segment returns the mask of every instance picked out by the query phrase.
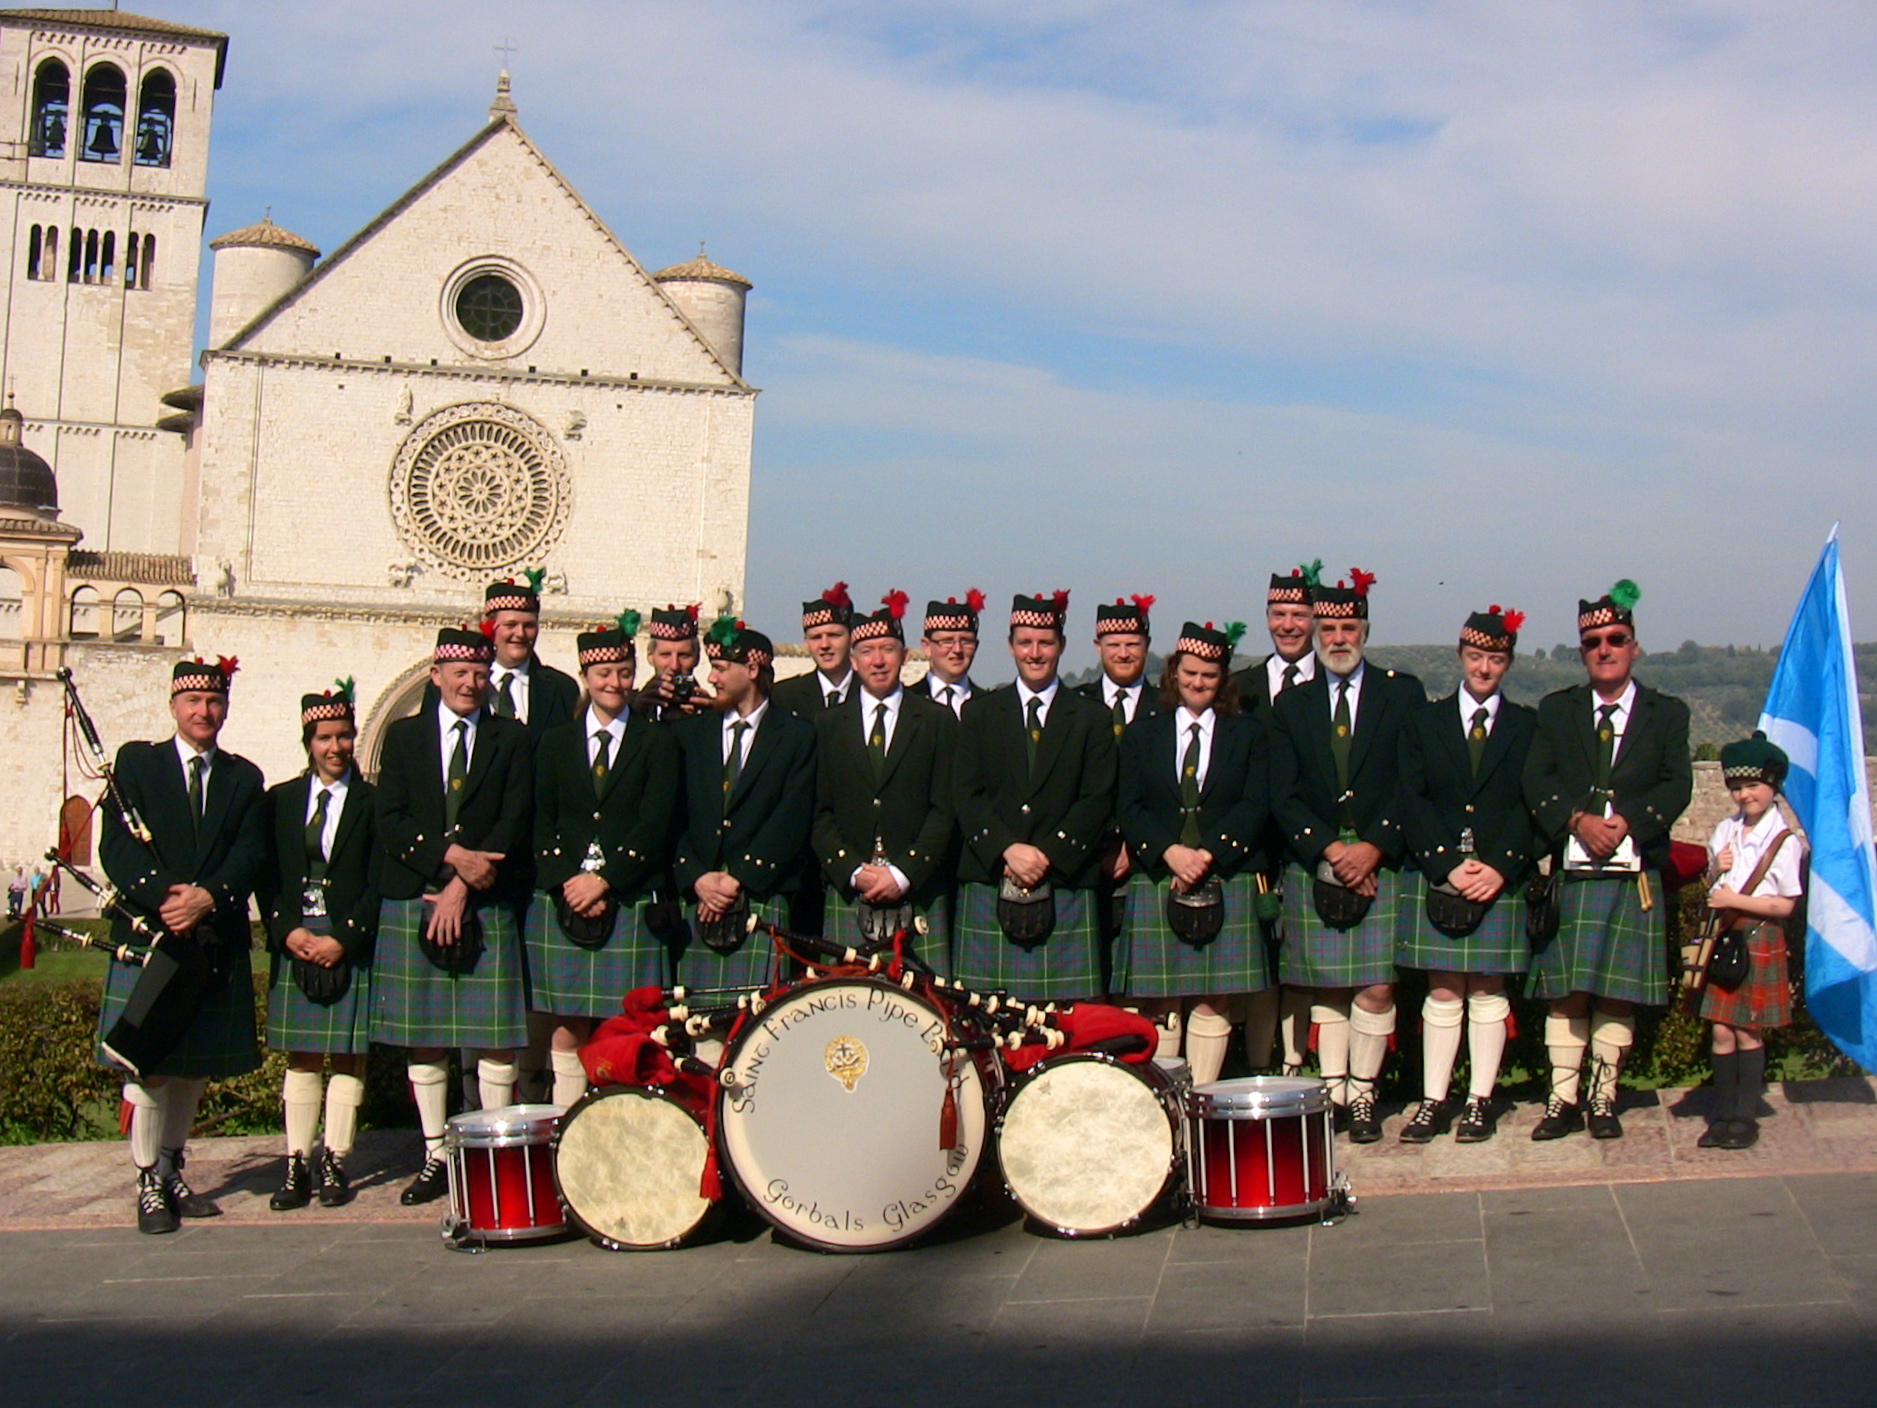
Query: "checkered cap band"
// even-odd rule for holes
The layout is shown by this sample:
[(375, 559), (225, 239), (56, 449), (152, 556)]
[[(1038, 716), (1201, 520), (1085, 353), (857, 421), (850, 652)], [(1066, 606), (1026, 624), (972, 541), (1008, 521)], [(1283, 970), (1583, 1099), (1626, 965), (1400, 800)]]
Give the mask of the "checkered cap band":
[(1500, 652), (1510, 652), (1514, 648), (1516, 637), (1512, 633), (1494, 634), (1479, 629), (1469, 622), (1460, 629), (1460, 640), (1462, 644), (1489, 651)]
[(1097, 606), (1095, 627), (1097, 636), (1110, 633), (1146, 633), (1149, 628), (1146, 616), (1134, 605), (1109, 604)]
[(580, 646), (577, 653), (578, 664), (583, 668), (593, 665), (630, 663), (635, 660), (635, 653), (630, 643), (608, 642)]
[(1729, 784), (1744, 781), (1752, 782), (1757, 781), (1777, 785), (1780, 780), (1775, 768), (1764, 763), (1756, 762), (1730, 765), (1723, 765), (1723, 778)]
[(802, 614), (802, 627), (804, 631), (831, 624), (846, 624), (847, 617), (845, 612), (830, 603), (822, 602), (811, 608), (805, 608)]
[(857, 621), (852, 627), (851, 638), (854, 643), (883, 638), (904, 640), (903, 631), (899, 621), (888, 616), (872, 615)]
[(172, 696), (184, 692), (200, 691), (207, 692), (228, 692), (229, 682), (220, 670), (211, 666), (175, 673), (172, 678)]
[(1061, 630), (1063, 625), (1063, 618), (1060, 613), (1045, 610), (1019, 609), (1011, 612), (1010, 623), (1011, 627), (1032, 627)]
[(708, 658), (713, 661), (726, 661), (744, 664), (752, 668), (760, 668), (771, 664), (773, 658), (770, 652), (759, 647), (745, 647), (741, 648), (734, 646), (727, 648), (711, 643), (707, 648)]
[(302, 703), (301, 726), (328, 720), (355, 721), (355, 710), (350, 702), (339, 697), (312, 696)]
[(539, 613), (539, 599), (531, 594), (516, 591), (501, 595), (493, 595), (485, 597), (484, 608), (485, 614), (491, 614), (503, 610), (510, 610)]
[(1580, 601), (1578, 628), (1580, 632), (1618, 624), (1627, 625), (1633, 624), (1633, 614), (1615, 605), (1608, 597), (1595, 602)]
[(1338, 598), (1319, 598), (1314, 603), (1314, 614), (1320, 619), (1367, 619), (1366, 602), (1358, 598), (1345, 600)]
[(929, 607), (924, 618), (923, 629), (928, 635), (936, 631), (977, 631), (978, 623), (975, 615), (962, 605), (948, 603), (941, 606), (937, 605)]
[(1177, 641), (1176, 652), (1186, 654), (1214, 663), (1224, 663), (1229, 655), (1230, 647), (1222, 641), (1183, 635)]
[(687, 616), (681, 621), (661, 619), (659, 614), (654, 613), (647, 632), (651, 638), (672, 641), (698, 638), (698, 624)]
[(1285, 604), (1310, 605), (1309, 587), (1301, 576), (1281, 577), (1273, 574), (1267, 592), (1267, 604)]
[(493, 662), (494, 650), (491, 644), (472, 645), (466, 642), (438, 642), (435, 648), (433, 658), (436, 663), (464, 662), (489, 664)]

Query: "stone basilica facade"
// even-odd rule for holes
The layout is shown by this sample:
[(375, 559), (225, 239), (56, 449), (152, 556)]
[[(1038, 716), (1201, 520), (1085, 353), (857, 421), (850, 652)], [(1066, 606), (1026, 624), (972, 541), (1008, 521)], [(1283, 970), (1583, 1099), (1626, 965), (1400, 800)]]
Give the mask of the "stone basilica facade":
[(357, 679), (364, 765), (373, 769), (384, 724), (415, 707), (435, 628), (475, 617), (486, 581), (536, 566), (548, 571), (542, 655), (570, 669), (573, 632), (628, 607), (742, 599), (755, 391), (740, 374), (746, 280), (703, 257), (650, 274), (521, 130), (504, 75), (485, 126), (330, 256), (269, 219), (213, 238), (209, 333), (197, 383), (190, 367), (211, 117), (229, 42), (221, 35), (107, 9), (0, 10), (0, 63), (14, 101), (0, 112), (0, 198), (12, 204), (0, 370), (12, 414), (0, 425), (0, 864), (28, 863), (54, 840), (62, 800), (96, 795), (65, 750), (58, 668), (70, 666), (108, 744), (164, 732), (168, 669), (182, 654), (240, 657), (226, 742), (277, 781), (300, 770), (297, 698), (346, 674)]

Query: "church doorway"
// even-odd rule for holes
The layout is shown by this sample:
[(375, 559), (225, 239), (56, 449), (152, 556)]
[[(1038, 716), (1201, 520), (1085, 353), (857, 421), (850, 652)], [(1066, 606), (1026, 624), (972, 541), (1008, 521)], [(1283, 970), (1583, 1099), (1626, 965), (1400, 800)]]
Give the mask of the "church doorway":
[(359, 741), (356, 750), (356, 763), (361, 773), (369, 780), (375, 780), (380, 768), (380, 755), (385, 729), (390, 722), (416, 714), (421, 703), (425, 687), (429, 680), (430, 662), (427, 658), (402, 673), (382, 694), (361, 724)]

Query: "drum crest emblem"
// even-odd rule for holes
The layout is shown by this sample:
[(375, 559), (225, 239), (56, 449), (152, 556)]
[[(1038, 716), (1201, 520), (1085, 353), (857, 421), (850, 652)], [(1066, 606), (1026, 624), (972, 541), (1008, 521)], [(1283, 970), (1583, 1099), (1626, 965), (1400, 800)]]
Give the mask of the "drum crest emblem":
[(864, 1044), (852, 1036), (838, 1036), (829, 1042), (824, 1054), (824, 1062), (827, 1072), (842, 1083), (846, 1090), (851, 1093), (868, 1068), (868, 1053)]

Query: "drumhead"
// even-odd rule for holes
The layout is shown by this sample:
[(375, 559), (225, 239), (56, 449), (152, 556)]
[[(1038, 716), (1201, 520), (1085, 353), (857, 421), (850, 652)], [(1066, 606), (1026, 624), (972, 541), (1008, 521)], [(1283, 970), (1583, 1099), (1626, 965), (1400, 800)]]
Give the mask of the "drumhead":
[(998, 1156), (1006, 1184), (1019, 1205), (1037, 1221), (1069, 1235), (1095, 1235), (1117, 1230), (1140, 1218), (1160, 1199), (1173, 1174), (1176, 1149), (1175, 1118), (1161, 1094), (1161, 1082), (1132, 1067), (1103, 1057), (1074, 1055), (1043, 1062), (1015, 1089), (998, 1128)]
[(1302, 1077), (1254, 1076), (1221, 1081), (1195, 1088), (1189, 1098), (1193, 1112), (1198, 1117), (1261, 1119), (1316, 1113), (1328, 1108), (1328, 1088), (1321, 1080)]
[(564, 1107), (548, 1104), (524, 1104), (464, 1112), (447, 1120), (445, 1135), (447, 1145), (462, 1148), (495, 1148), (548, 1143), (552, 1136), (556, 1123), (564, 1113)]
[(970, 1056), (956, 1053), (957, 1146), (946, 1150), (938, 1145), (947, 1081), (943, 1014), (926, 999), (884, 982), (856, 979), (802, 984), (772, 1003), (742, 1032), (729, 1052), (718, 1122), (725, 1161), (751, 1206), (782, 1231), (810, 1245), (833, 1251), (877, 1250), (901, 1244), (928, 1230), (951, 1211), (976, 1172), (985, 1138), (986, 1110), (981, 1076)]
[(657, 1249), (678, 1243), (700, 1224), (712, 1205), (698, 1192), (708, 1150), (706, 1135), (692, 1114), (663, 1093), (639, 1088), (609, 1087), (588, 1092), (563, 1118), (554, 1148), (554, 1181), (562, 1204), (571, 1220), (590, 1237), (621, 1249)]

